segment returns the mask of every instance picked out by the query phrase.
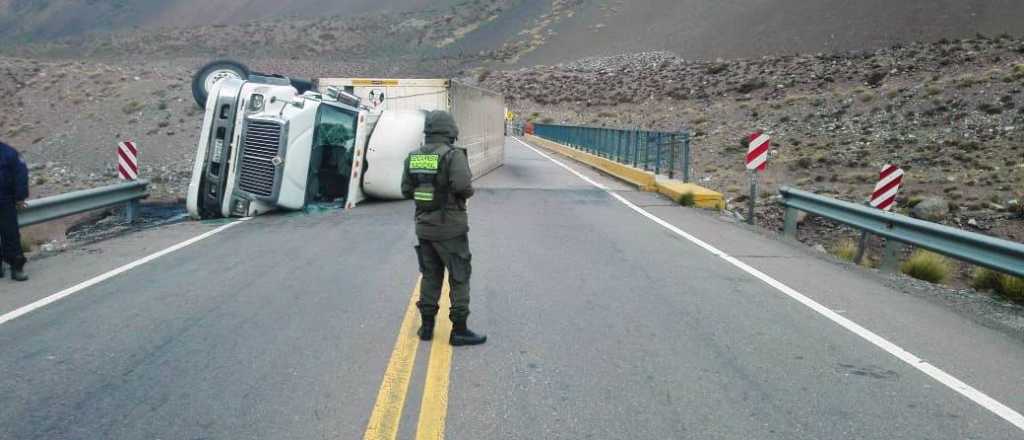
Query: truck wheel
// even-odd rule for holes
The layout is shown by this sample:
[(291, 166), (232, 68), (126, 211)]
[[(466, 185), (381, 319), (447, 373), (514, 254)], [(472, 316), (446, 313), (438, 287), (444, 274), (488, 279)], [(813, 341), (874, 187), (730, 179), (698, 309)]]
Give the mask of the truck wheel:
[(289, 78), (291, 84), (298, 92), (300, 94), (304, 93), (313, 89), (313, 84), (311, 80), (304, 79), (298, 78)]
[(201, 107), (205, 107), (207, 98), (210, 91), (217, 82), (226, 78), (234, 78), (247, 80), (250, 75), (250, 71), (247, 66), (239, 62), (230, 60), (216, 60), (205, 65), (194, 75), (192, 83), (192, 93), (197, 104)]

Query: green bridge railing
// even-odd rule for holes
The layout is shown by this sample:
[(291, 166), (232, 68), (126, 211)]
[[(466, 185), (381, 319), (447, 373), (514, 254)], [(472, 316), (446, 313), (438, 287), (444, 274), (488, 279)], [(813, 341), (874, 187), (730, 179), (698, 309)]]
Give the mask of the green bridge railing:
[(691, 168), (690, 136), (688, 131), (668, 132), (544, 124), (534, 124), (534, 134), (539, 137), (612, 160), (673, 178), (680, 176), (684, 182), (690, 182)]

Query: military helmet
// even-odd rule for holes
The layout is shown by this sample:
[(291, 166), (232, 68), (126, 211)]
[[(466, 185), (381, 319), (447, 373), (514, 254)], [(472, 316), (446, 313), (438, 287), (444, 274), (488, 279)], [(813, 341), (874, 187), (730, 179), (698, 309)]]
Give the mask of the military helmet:
[(443, 136), (448, 138), (453, 142), (459, 137), (459, 131), (452, 115), (446, 111), (435, 110), (427, 112), (424, 131), (424, 134), (428, 136)]

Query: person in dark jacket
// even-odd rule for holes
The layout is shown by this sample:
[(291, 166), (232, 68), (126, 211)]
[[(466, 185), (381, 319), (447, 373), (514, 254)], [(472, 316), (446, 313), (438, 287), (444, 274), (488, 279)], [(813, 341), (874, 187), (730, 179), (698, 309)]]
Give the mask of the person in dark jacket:
[(451, 301), (450, 318), (453, 327), (449, 342), (453, 346), (476, 345), (484, 343), (487, 338), (468, 329), (467, 320), (469, 315), (471, 260), (468, 239), (469, 228), (466, 201), (474, 194), (471, 172), (465, 150), (455, 148), (453, 144), (459, 135), (453, 116), (443, 111), (427, 112), (425, 128), (425, 145), (410, 154), (406, 160), (402, 183), (402, 192), (405, 198), (416, 200), (415, 228), (419, 243), (416, 247), (422, 279), (418, 305), (423, 323), (417, 335), (424, 341), (432, 339), (445, 272), (448, 271)]
[(28, 171), (18, 152), (8, 145), (0, 142), (0, 278), (3, 278), (3, 263), (5, 262), (11, 266), (12, 271), (11, 278), (17, 281), (26, 281), (28, 278), (24, 271), (26, 260), (22, 252), (20, 235), (17, 215), (17, 211), (25, 207), (25, 201), (29, 196), (28, 181)]

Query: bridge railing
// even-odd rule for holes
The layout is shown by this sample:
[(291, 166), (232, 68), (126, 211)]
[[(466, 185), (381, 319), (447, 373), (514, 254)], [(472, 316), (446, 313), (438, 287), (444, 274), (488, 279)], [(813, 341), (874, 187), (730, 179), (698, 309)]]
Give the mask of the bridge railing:
[(784, 235), (796, 238), (798, 210), (830, 219), (878, 236), (885, 237), (887, 250), (882, 266), (888, 270), (895, 270), (895, 243), (899, 242), (915, 246), (1011, 275), (1024, 276), (1024, 244), (1017, 243), (880, 210), (866, 206), (817, 195), (809, 192), (786, 187), (780, 190), (785, 207)]
[(135, 215), (139, 201), (149, 196), (148, 186), (149, 180), (139, 180), (131, 182), (78, 191), (27, 201), (27, 206), (18, 212), (19, 227), (23, 227), (46, 222), (89, 211), (124, 204), (126, 205), (125, 215), (129, 222), (134, 220)]
[(612, 160), (659, 174), (665, 174), (672, 178), (681, 177), (684, 182), (689, 182), (692, 168), (690, 136), (688, 131), (674, 132), (666, 132), (596, 127), (543, 124), (534, 124), (534, 135)]

